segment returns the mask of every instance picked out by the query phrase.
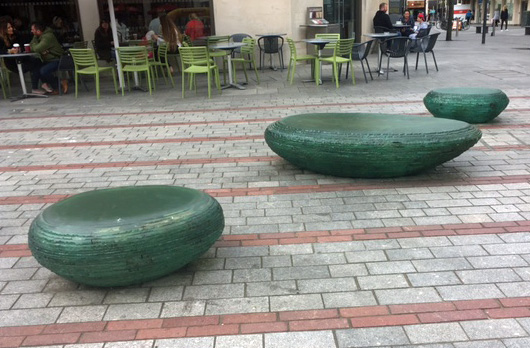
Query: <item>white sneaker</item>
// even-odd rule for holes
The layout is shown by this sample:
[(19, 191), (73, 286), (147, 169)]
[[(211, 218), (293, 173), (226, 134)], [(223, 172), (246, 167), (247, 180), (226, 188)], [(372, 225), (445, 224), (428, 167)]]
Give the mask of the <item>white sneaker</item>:
[(53, 92), (53, 90), (49, 84), (45, 83), (44, 82), (41, 86), (41, 88), (45, 90), (45, 91), (49, 93)]
[(503, 30), (504, 29), (501, 29), (501, 33)]
[(32, 93), (31, 91), (32, 94), (43, 95), (45, 94), (45, 92), (39, 89), (32, 89)]
[(505, 31), (508, 31), (508, 29), (505, 29)]

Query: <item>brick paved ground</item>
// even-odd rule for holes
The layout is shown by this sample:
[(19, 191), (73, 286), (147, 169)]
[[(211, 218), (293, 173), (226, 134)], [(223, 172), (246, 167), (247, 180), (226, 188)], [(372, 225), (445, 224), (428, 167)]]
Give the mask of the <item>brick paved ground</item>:
[[(205, 80), (199, 80), (200, 90), (182, 101), (179, 91), (160, 84), (152, 97), (137, 91), (116, 97), (107, 79), (101, 101), (82, 89), (79, 100), (70, 95), (0, 104), (0, 347), (113, 348), (117, 347), (256, 348), (405, 347), (453, 348), (530, 347), (530, 86), (528, 64), (530, 37), (525, 37), (521, 28), (487, 37), (487, 45), (480, 45), (480, 36), (467, 31), (452, 42), (439, 41), (435, 49), (441, 71), (427, 74), (421, 64), (408, 81), (397, 73), (365, 83), (359, 65), (356, 70), (357, 86), (346, 80), (338, 91), (330, 81), (319, 87), (301, 81), (309, 75), (308, 67), (299, 67), (294, 86), (285, 83), (286, 72), (263, 71), (261, 86), (252, 81), (246, 91), (226, 90), (206, 100)], [(180, 185), (204, 190), (217, 198), (224, 209), (227, 226), (221, 239), (198, 261), (167, 277), (139, 286), (115, 289), (97, 289), (69, 282), (38, 265), (27, 248), (27, 230), (32, 219), (46, 206), (75, 193), (106, 187), (146, 184)], [(512, 99), (506, 111), (490, 125), (479, 125), (484, 136), (476, 146), (452, 161), (416, 176), (381, 180), (335, 178), (297, 169), (274, 154), (264, 143), (263, 131), (272, 121), (295, 113), (341, 111), (429, 115), (421, 100), (431, 88), (462, 85), (499, 87)]]

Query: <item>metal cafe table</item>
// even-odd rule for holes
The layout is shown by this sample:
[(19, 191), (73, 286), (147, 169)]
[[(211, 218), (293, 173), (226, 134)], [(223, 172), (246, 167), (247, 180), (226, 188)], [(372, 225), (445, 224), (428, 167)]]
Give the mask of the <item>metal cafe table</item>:
[(38, 56), (38, 53), (18, 53), (14, 54), (0, 54), (0, 58), (16, 59), (16, 62), (23, 94), (18, 96), (11, 98), (11, 102), (12, 101), (34, 97), (39, 98), (46, 98), (49, 96), (39, 94), (29, 93), (28, 94), (24, 78), (24, 73), (22, 67), (22, 58), (27, 57)]
[(246, 46), (246, 43), (238, 42), (227, 42), (223, 43), (219, 43), (208, 46), (212, 49), (217, 49), (229, 51), (227, 56), (228, 64), (228, 70), (229, 80), (228, 84), (222, 87), (223, 89), (230, 88), (236, 88), (242, 90), (246, 89), (242, 85), (235, 83), (233, 79), (232, 64), (232, 51), (239, 47)]
[[(320, 59), (322, 50), (325, 48), (326, 44), (333, 42), (333, 40), (317, 38), (313, 38), (315, 39), (306, 39), (302, 41), (312, 44), (316, 46), (318, 50), (318, 58)], [(322, 72), (322, 65), (321, 61), (319, 61), (319, 66), (320, 72)], [(320, 78), (318, 84), (322, 84), (321, 73), (320, 74)], [(314, 82), (314, 80), (307, 80), (303, 82)], [(313, 74), (314, 76), (314, 71)]]
[(378, 62), (378, 69), (377, 74), (381, 74), (382, 69), (381, 71), (382, 57), (383, 53), (381, 49), (381, 45), (386, 39), (396, 37), (400, 35), (397, 33), (386, 32), (382, 33), (372, 33), (364, 34), (363, 36), (369, 37), (375, 39), (379, 41), (379, 46), (378, 44), (379, 49)]

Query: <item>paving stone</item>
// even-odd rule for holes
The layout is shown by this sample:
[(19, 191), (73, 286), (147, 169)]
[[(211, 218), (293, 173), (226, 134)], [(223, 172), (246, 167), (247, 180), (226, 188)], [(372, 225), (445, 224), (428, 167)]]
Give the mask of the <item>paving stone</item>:
[(300, 293), (320, 293), (335, 292), (339, 289), (342, 291), (352, 291), (357, 289), (354, 279), (348, 278), (334, 278), (330, 279), (318, 279), (302, 280), (298, 280), (298, 287)]
[(20, 296), (13, 308), (41, 308), (46, 307), (52, 298), (54, 294), (44, 293), (37, 293), (35, 294), (24, 294)]
[(309, 331), (307, 332), (272, 333), (264, 334), (264, 341), (265, 343), (264, 348), (335, 348), (336, 346), (332, 331)]
[(195, 338), (191, 338), (169, 339), (160, 339), (155, 341), (155, 347), (160, 348), (214, 348), (214, 341), (215, 337), (199, 337)]
[(388, 260), (407, 260), (422, 259), (426, 259), (435, 258), (431, 252), (428, 248), (411, 248), (409, 249), (393, 249), (385, 251), (388, 256)]
[(279, 280), (302, 279), (327, 278), (331, 277), (327, 266), (303, 266), (299, 267), (295, 267), (273, 268), (273, 280)]
[(14, 281), (8, 282), (6, 286), (2, 289), (1, 294), (11, 294), (30, 293), (34, 293), (41, 292), (45, 286), (48, 280), (22, 280), (20, 281)]
[(432, 237), (430, 238), (410, 238), (402, 239), (398, 240), (399, 245), (403, 248), (407, 249), (408, 248), (422, 248), (438, 246), (453, 246), (452, 242), (446, 237)]
[[(268, 256), (262, 257), (262, 266), (266, 268), (275, 267), (288, 267), (292, 266), (292, 261), (290, 256), (288, 255), (284, 255), (282, 256)], [(227, 259), (227, 263), (228, 265), (228, 261)]]
[(458, 323), (441, 323), (437, 324), (433, 324), (413, 325), (403, 326), (412, 344), (419, 344), (439, 342), (464, 341), (468, 340), (468, 338)]
[(470, 339), (489, 339), (506, 338), (526, 336), (527, 334), (521, 325), (514, 319), (496, 319), (494, 320), (464, 321), (460, 323), (463, 328)]
[(304, 266), (323, 265), (344, 264), (346, 263), (346, 259), (342, 253), (325, 253), (323, 254), (297, 255), (292, 255), (293, 265), (296, 266)]
[(154, 341), (152, 340), (142, 340), (141, 341), (137, 341), (115, 342), (111, 342), (105, 343), (104, 348), (152, 348)]
[(305, 310), (314, 309), (320, 309), (324, 308), (322, 298), (320, 294), (306, 294), (302, 295), (294, 295), (272, 296), (270, 298), (270, 310), (273, 311)]
[(364, 290), (377, 289), (405, 288), (410, 286), (404, 276), (400, 274), (395, 275), (388, 275), (357, 277), (359, 284), (360, 288)]
[(244, 284), (222, 284), (220, 285), (209, 285), (187, 286), (185, 289), (183, 299), (186, 300), (196, 300), (201, 299), (220, 298), (224, 298), (243, 297), (244, 288)]
[(352, 277), (356, 276), (367, 275), (368, 271), (364, 264), (351, 264), (347, 265), (333, 265), (329, 266), (329, 271), (333, 278)]
[(361, 251), (349, 252), (345, 253), (346, 259), (348, 263), (368, 262), (373, 261), (388, 261), (384, 251), (380, 250), (370, 250), (368, 251)]
[(215, 348), (263, 348), (263, 339), (262, 335), (235, 335), (231, 336), (222, 336), (216, 337), (215, 342)]
[(498, 288), (508, 297), (517, 297), (530, 296), (530, 282), (515, 282), (511, 283), (503, 283), (497, 284)]
[(242, 269), (234, 271), (233, 280), (231, 280), (235, 283), (242, 282), (253, 282), (270, 281), (272, 278), (272, 273), (270, 269)]
[(38, 308), (36, 309), (20, 309), (4, 310), (0, 311), (0, 327), (11, 326), (35, 325), (46, 324), (51, 324), (55, 322), (59, 316), (61, 312), (62, 308)]
[[(169, 286), (167, 287), (156, 287), (151, 289), (148, 300), (150, 302), (157, 302), (174, 301), (181, 300), (183, 295), (184, 287), (180, 286)], [(129, 301), (130, 302), (145, 302), (144, 292), (138, 292), (137, 296), (133, 296)], [(107, 296), (104, 303), (120, 303), (119, 297), (118, 296), (110, 298)], [(135, 299), (139, 299), (144, 297), (144, 301), (134, 301)], [(145, 296), (148, 295), (146, 291)], [(150, 290), (148, 289), (141, 289), (144, 290)], [(120, 301), (122, 302), (126, 302), (128, 301)]]
[(517, 338), (503, 339), (502, 341), (504, 344), (506, 348), (522, 348), (529, 347), (530, 345), (530, 338), (528, 337), (523, 337), (521, 338)]
[(378, 347), (388, 345), (396, 345), (409, 344), (410, 342), (403, 328), (399, 327), (383, 327), (381, 328), (365, 328), (357, 329), (337, 330), (336, 333), (338, 347), (342, 348), (349, 347)]
[(406, 274), (411, 284), (416, 287), (429, 286), (446, 285), (461, 284), (461, 280), (452, 272), (428, 272), (424, 273), (416, 273)]
[(270, 247), (270, 255), (286, 255), (307, 254), (311, 254), (313, 253), (313, 249), (311, 245), (312, 244), (295, 244), (293, 245), (274, 245)]
[(490, 234), (488, 235), (470, 235), (452, 236), (446, 237), (455, 245), (480, 245), (489, 244), (502, 243), (502, 239), (495, 235)]
[(325, 293), (322, 294), (323, 299), (325, 307), (326, 308), (357, 307), (358, 306), (369, 306), (376, 305), (377, 303), (376, 299), (371, 291), (356, 291), (354, 292), (347, 292)]
[(315, 253), (331, 253), (335, 252), (337, 253), (341, 252), (345, 252), (361, 250), (365, 250), (365, 244), (362, 242), (339, 242), (335, 243), (328, 243), (314, 244), (313, 246)]
[(160, 317), (164, 318), (173, 317), (199, 316), (205, 314), (206, 301), (179, 301), (177, 302), (166, 302), (164, 303)]
[(484, 341), (462, 342), (455, 342), (454, 345), (455, 348), (506, 348), (506, 347), (502, 341), (496, 340), (486, 340), (488, 341)]
[(267, 312), (269, 309), (269, 297), (253, 297), (251, 298), (223, 299), (217, 300), (210, 300), (206, 301), (206, 309), (205, 314), (208, 315), (231, 314), (242, 313), (246, 313)]
[(109, 305), (107, 310), (103, 319), (106, 320), (127, 320), (149, 318), (158, 318), (161, 312), (162, 304), (160, 303), (137, 303), (133, 304), (115, 304)]
[(67, 307), (63, 309), (57, 323), (66, 323), (92, 321), (101, 321), (107, 309), (107, 306), (100, 305), (98, 306), (85, 306)]
[(66, 306), (89, 305), (94, 305), (101, 304), (107, 292), (100, 290), (89, 290), (81, 291), (70, 291), (60, 292), (56, 293), (51, 302), (50, 301), (50, 306)]
[(465, 246), (442, 247), (435, 247), (429, 248), (435, 256), (437, 258), (462, 257), (473, 256), (478, 256), (489, 255), (481, 246), (477, 245), (463, 245)]
[(501, 291), (493, 284), (479, 284), (475, 285), (458, 285), (440, 286), (436, 287), (437, 290), (442, 297), (445, 301), (464, 300), (472, 300), (490, 298), (500, 298), (504, 297)]
[(370, 273), (374, 275), (381, 274), (403, 273), (410, 272), (415, 272), (416, 270), (413, 265), (410, 261), (390, 261), (386, 262), (368, 263), (366, 265)]
[(8, 309), (16, 302), (19, 297), (19, 295), (0, 295), (0, 310)]
[(441, 271), (456, 270), (471, 269), (472, 267), (465, 258), (458, 258), (442, 258), (423, 260), (413, 260), (412, 263), (416, 269), (420, 272), (434, 272)]
[(520, 281), (521, 279), (513, 270), (504, 268), (499, 269), (477, 270), (461, 271), (457, 271), (456, 273), (464, 284), (494, 283), (503, 282), (511, 282)]
[(503, 256), (495, 256), (473, 257), (468, 257), (467, 259), (471, 265), (475, 268), (489, 268), (508, 267), (512, 267), (527, 266), (528, 264), (521, 256), (517, 255), (507, 255)]
[(218, 271), (201, 271), (195, 272), (193, 283), (193, 285), (214, 284), (226, 284), (231, 282), (232, 278), (232, 270), (220, 270)]
[[(255, 268), (259, 268), (261, 265), (261, 258), (257, 257), (243, 257), (239, 258), (229, 258), (225, 260), (225, 269), (240, 269)], [(265, 266), (264, 264), (264, 267), (273, 267), (271, 266)]]
[(379, 303), (385, 305), (397, 304), (412, 303), (418, 303), (439, 302), (442, 300), (435, 289), (430, 287), (424, 287), (422, 288), (411, 288), (391, 290), (375, 290), (375, 294), (377, 298)]

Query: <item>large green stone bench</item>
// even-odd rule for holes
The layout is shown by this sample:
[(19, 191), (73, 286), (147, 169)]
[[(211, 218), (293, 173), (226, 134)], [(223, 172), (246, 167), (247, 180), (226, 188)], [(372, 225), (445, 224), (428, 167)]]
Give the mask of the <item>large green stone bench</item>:
[(498, 89), (490, 88), (443, 88), (430, 91), (424, 98), (424, 103), (426, 107), (435, 117), (453, 119), (463, 121), (470, 123), (485, 123), (491, 121), (496, 117), (507, 107), (509, 100), (505, 93)]
[(141, 283), (161, 277), (177, 270), (207, 251), (222, 233), (224, 226), (224, 219), (221, 206), (214, 198), (200, 191), (180, 187), (164, 186), (139, 186), (107, 189), (82, 193), (51, 205), (35, 218), (29, 230), (29, 246), (35, 258), (40, 264), (63, 277), (83, 284), (106, 287), (115, 286), (124, 286)]
[(381, 114), (347, 113), (318, 113), (314, 114), (304, 114), (287, 117), (272, 124), (265, 130), (265, 139), (270, 148), (277, 154), (298, 167), (325, 174), (344, 177), (369, 178), (395, 177), (414, 174), (436, 166), (458, 156), (476, 143), (481, 138), (481, 132), (476, 127), (460, 121), (424, 117)]

